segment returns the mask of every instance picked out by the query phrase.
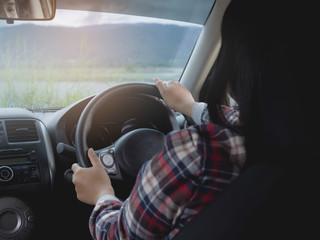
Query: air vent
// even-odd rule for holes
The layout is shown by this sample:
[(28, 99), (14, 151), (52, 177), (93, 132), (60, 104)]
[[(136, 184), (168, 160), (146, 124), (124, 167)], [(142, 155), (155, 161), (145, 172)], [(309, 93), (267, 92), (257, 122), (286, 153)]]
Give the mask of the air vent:
[(35, 125), (35, 121), (31, 120), (11, 120), (5, 122), (6, 129), (8, 138), (8, 142), (22, 142), (37, 141), (38, 137), (37, 130)]

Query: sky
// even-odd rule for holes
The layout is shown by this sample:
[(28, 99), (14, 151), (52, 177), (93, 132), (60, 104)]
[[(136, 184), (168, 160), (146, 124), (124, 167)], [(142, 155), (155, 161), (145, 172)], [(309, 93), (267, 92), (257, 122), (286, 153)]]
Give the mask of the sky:
[[(186, 25), (190, 25), (189, 23), (185, 23), (176, 21), (160, 19), (155, 19), (143, 17), (132, 16), (116, 14), (109, 13), (91, 12), (81, 11), (61, 10), (57, 10), (56, 15), (54, 19), (50, 21), (15, 21), (13, 25), (20, 24), (36, 24), (48, 26), (56, 26), (75, 27), (79, 27), (83, 26), (104, 24), (108, 23), (112, 24), (121, 23), (145, 23), (147, 22), (167, 24)], [(0, 20), (0, 27), (10, 26), (12, 24), (7, 24), (5, 20)]]

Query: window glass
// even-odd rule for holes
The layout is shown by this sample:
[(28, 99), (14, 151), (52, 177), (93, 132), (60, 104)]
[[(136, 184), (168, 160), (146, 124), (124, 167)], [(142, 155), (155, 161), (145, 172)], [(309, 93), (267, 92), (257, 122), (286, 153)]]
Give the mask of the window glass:
[(155, 76), (165, 80), (179, 81), (203, 26), (180, 22), (124, 15), (81, 11), (57, 10), (55, 20), (48, 22), (15, 22), (13, 25), (0, 21), (0, 107), (24, 107), (30, 109), (43, 109), (64, 107), (87, 96), (97, 93), (115, 84), (123, 82), (151, 82)]

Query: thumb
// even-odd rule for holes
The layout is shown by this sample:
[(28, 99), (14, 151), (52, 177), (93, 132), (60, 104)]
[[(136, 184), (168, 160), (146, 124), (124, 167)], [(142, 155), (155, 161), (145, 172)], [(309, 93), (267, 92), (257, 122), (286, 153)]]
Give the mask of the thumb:
[(100, 164), (98, 157), (95, 153), (93, 149), (91, 147), (88, 151), (88, 156), (93, 166), (98, 165), (96, 164)]
[(154, 82), (160, 93), (161, 94), (162, 94), (164, 89), (165, 89), (165, 85), (163, 81), (157, 78), (156, 79), (155, 77)]

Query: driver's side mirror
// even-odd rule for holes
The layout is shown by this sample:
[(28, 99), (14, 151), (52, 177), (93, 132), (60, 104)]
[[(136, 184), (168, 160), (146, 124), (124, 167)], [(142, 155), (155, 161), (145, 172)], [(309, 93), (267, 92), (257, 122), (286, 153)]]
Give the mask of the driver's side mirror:
[(10, 24), (14, 23), (14, 20), (35, 21), (42, 21), (51, 20), (54, 18), (56, 9), (56, 0), (0, 0), (0, 19), (5, 19)]

